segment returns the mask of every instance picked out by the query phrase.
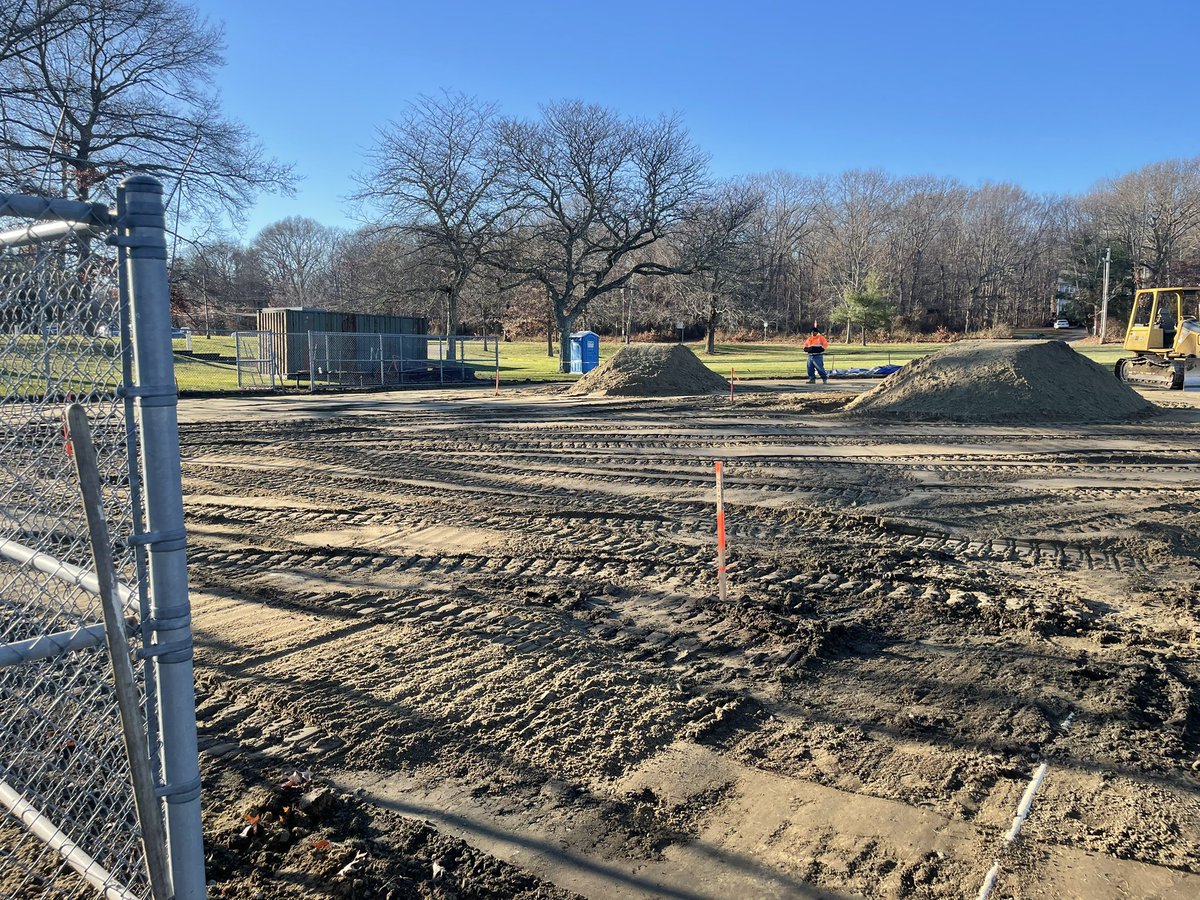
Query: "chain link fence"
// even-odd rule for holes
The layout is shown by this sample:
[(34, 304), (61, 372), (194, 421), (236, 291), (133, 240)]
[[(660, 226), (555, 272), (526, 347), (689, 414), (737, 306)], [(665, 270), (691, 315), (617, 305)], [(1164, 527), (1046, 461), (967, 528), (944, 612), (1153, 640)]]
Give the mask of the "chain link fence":
[(118, 637), (133, 656), (142, 719), (137, 726), (149, 752), (161, 815), (168, 828), (167, 846), (149, 849), (168, 858), (177, 899), (204, 897), (191, 657), (171, 356), (160, 185), (150, 179), (131, 179), (122, 187), (117, 209), (0, 194), (0, 257), (0, 898), (147, 897), (153, 896), (125, 746), (88, 532), (73, 461), (67, 451), (62, 413), (70, 401), (84, 406), (94, 435), (102, 495), (127, 631)]
[(289, 389), (330, 390), (466, 383), (492, 379), (499, 362), (499, 338), (491, 337), (312, 331), (282, 336), (277, 332), (258, 330), (206, 337), (191, 334), (173, 339), (174, 380), (180, 393), (233, 393)]
[(492, 378), (498, 366), (499, 343), (497, 338), (435, 335), (404, 335), (348, 332), (325, 332), (309, 331), (307, 335), (307, 377), (311, 390), (358, 388), (423, 384), (431, 385), (465, 383)]

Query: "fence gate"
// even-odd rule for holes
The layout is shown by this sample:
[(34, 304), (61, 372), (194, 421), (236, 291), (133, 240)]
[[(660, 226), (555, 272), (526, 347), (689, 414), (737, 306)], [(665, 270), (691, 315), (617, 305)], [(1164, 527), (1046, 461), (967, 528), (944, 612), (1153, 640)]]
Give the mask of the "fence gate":
[(274, 354), (273, 334), (269, 331), (233, 332), (236, 362), (238, 388), (243, 390), (260, 389), (270, 390), (282, 385)]
[(84, 406), (93, 430), (121, 600), (125, 607), (142, 716), (138, 726), (148, 747), (157, 798), (148, 814), (160, 816), (166, 828), (165, 847), (149, 847), (168, 863), (167, 885), (156, 884), (153, 895), (188, 900), (205, 897), (189, 617), (161, 185), (153, 179), (135, 176), (120, 185), (116, 207), (0, 194), (0, 600), (0, 898), (58, 898), (97, 895), (125, 900), (152, 896), (121, 727), (92, 558), (73, 462), (65, 451), (63, 411), (71, 400)]

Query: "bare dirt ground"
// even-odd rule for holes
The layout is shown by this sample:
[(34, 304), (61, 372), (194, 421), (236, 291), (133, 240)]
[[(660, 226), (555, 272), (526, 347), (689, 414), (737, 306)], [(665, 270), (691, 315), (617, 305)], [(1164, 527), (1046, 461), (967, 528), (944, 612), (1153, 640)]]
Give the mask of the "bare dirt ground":
[[(183, 403), (182, 410), (203, 749), (214, 896), (645, 897), (975, 897), (991, 865), (1002, 863), (995, 897), (1200, 897), (1200, 510), (1200, 408), (1189, 397), (1150, 421), (1065, 427), (874, 424), (838, 416), (843, 394), (827, 390), (743, 393), (738, 399), (583, 400), (547, 390), (464, 392)], [(725, 459), (732, 588), (728, 604), (716, 601), (712, 461)], [(1033, 770), (1044, 761), (1049, 770), (1020, 839), (1003, 842)], [(311, 772), (312, 783), (280, 789), (290, 772)]]

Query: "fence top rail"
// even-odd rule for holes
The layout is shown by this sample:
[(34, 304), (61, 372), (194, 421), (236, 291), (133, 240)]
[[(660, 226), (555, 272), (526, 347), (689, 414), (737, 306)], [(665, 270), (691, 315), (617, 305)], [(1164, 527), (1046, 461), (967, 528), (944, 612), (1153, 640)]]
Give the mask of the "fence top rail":
[(28, 195), (0, 193), (0, 215), (28, 219), (63, 221), (105, 227), (116, 224), (116, 211), (103, 204), (88, 203), (60, 198), (44, 197)]
[[(31, 568), (75, 586), (93, 595), (99, 595), (99, 586), (95, 573), (58, 559), (43, 551), (35, 550), (10, 539), (0, 539), (0, 558)], [(135, 614), (139, 614), (139, 600), (137, 592), (126, 585), (118, 583), (116, 587), (117, 595), (128, 611)]]
[[(291, 333), (297, 335), (310, 335), (314, 337), (375, 338), (373, 337), (418, 339), (435, 341), (440, 340), (446, 340), (451, 336), (444, 334), (373, 332), (359, 332), (306, 330)], [(490, 342), (498, 340), (498, 335), (459, 335), (453, 335), (454, 340), (463, 342), (486, 341)], [(267, 330), (255, 332), (239, 332), (243, 334), (283, 334), (283, 332), (275, 332)]]
[(0, 247), (17, 248), (42, 243), (53, 243), (70, 236), (78, 238), (93, 238), (103, 236), (108, 230), (99, 226), (73, 221), (52, 222), (35, 225), (29, 225), (0, 232)]

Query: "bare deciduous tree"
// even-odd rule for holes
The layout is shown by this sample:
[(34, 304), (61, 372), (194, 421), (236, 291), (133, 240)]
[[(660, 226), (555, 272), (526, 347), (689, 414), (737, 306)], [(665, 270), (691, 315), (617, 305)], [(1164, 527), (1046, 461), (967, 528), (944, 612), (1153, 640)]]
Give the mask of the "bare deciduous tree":
[(278, 301), (304, 307), (323, 297), (331, 258), (337, 236), (334, 230), (306, 217), (292, 216), (269, 225), (258, 234), (252, 245), (259, 258), (271, 285), (273, 297)]
[(730, 315), (747, 293), (750, 279), (757, 269), (750, 225), (763, 206), (762, 194), (746, 182), (728, 181), (717, 186), (710, 196), (699, 202), (683, 224), (677, 239), (679, 264), (688, 274), (679, 276), (683, 293), (693, 313), (699, 314), (705, 326), (707, 354), (715, 353), (716, 329), (722, 318)]
[(755, 242), (759, 257), (760, 284), (758, 294), (758, 311), (764, 320), (776, 320), (785, 331), (793, 325), (804, 325), (805, 302), (814, 288), (815, 248), (814, 235), (818, 204), (824, 186), (816, 180), (781, 171), (777, 171), (749, 179), (764, 199), (755, 221)]
[[(407, 236), (416, 261), (429, 270), (428, 278), (445, 297), (445, 328), (450, 335), (458, 332), (461, 296), (479, 263), (493, 252), (512, 222), (513, 204), (502, 182), (503, 158), (495, 135), (495, 107), (459, 93), (445, 93), (439, 97), (422, 96), (412, 103), (403, 117), (382, 129), (368, 158), (368, 169), (357, 177), (359, 188), (356, 198), (377, 213), (379, 225)], [(449, 352), (452, 359), (456, 342), (449, 342)]]
[(1134, 276), (1138, 286), (1164, 286), (1170, 283), (1185, 251), (1194, 251), (1200, 238), (1200, 157), (1154, 163), (1111, 181), (1101, 183), (1092, 193), (1090, 200), (1102, 230), (1125, 246), (1134, 265)]
[(171, 182), (184, 177), (190, 205), (205, 211), (224, 212), (237, 219), (260, 190), (291, 190), (291, 168), (269, 158), (245, 126), (224, 116), (211, 86), (215, 71), (222, 65), (223, 33), (192, 8), (174, 0), (81, 0), (68, 11), (79, 20), (65, 31), (57, 18), (39, 20), (2, 67), (8, 89), (0, 138), (8, 169), (30, 183), (45, 182), (47, 192), (86, 200), (110, 195), (116, 181), (132, 172), (150, 173)]
[(677, 269), (647, 257), (648, 248), (668, 235), (690, 211), (705, 185), (706, 161), (674, 117), (647, 123), (627, 120), (607, 109), (578, 102), (563, 102), (546, 107), (539, 121), (507, 121), (502, 124), (502, 138), (507, 160), (505, 183), (523, 210), (522, 226), (511, 238), (506, 252), (495, 260), (508, 274), (543, 285), (552, 304), (560, 341), (560, 367), (568, 371), (571, 328), (592, 301), (627, 284), (635, 276), (670, 274)]
[[(0, 63), (30, 49), (41, 35), (60, 35), (81, 22), (79, 4), (71, 0), (11, 0), (0, 12)], [(0, 82), (0, 96), (6, 87)]]
[(831, 267), (831, 279), (840, 291), (856, 292), (864, 288), (867, 275), (875, 268), (882, 241), (891, 222), (896, 190), (894, 181), (882, 170), (849, 170), (827, 183), (819, 210), (819, 218), (828, 239), (828, 260)]

